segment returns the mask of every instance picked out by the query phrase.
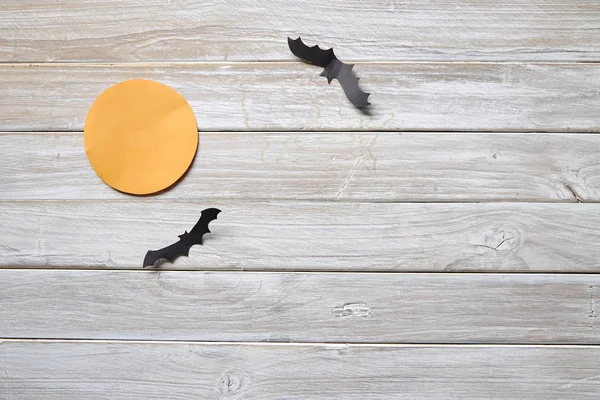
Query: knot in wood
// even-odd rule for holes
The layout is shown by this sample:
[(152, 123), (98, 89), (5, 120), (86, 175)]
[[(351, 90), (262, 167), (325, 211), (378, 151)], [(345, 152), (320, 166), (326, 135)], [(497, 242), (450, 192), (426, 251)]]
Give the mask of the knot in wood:
[(224, 396), (232, 396), (238, 394), (246, 386), (247, 382), (247, 377), (241, 373), (234, 370), (230, 370), (225, 372), (220, 376), (218, 384), (218, 389), (220, 394)]
[(336, 306), (331, 312), (337, 317), (367, 317), (371, 314), (371, 309), (369, 305), (364, 303), (348, 303)]
[(485, 246), (498, 251), (512, 251), (519, 248), (521, 241), (521, 234), (518, 228), (504, 225), (491, 228), (485, 235)]

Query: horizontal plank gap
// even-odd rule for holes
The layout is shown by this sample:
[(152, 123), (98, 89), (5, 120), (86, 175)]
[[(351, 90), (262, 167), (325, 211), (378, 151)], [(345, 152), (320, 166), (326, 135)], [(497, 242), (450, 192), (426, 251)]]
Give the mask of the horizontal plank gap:
[(1, 266), (0, 271), (19, 271), (30, 272), (34, 271), (87, 272), (117, 272), (146, 274), (153, 273), (200, 273), (238, 274), (242, 273), (249, 274), (268, 274), (279, 273), (305, 275), (306, 274), (324, 274), (341, 273), (345, 276), (352, 275), (377, 275), (381, 274), (395, 276), (420, 274), (435, 275), (486, 276), (518, 275), (527, 276), (550, 276), (554, 275), (569, 276), (585, 276), (594, 277), (600, 275), (600, 268), (598, 273), (586, 271), (559, 271), (555, 272), (537, 271), (492, 271), (488, 272), (482, 271), (475, 272), (471, 271), (457, 271), (453, 272), (411, 269), (410, 271), (386, 271), (363, 269), (355, 269), (347, 271), (341, 271), (338, 269), (331, 269), (321, 268), (312, 270), (308, 269), (267, 268), (263, 269), (233, 269), (227, 270), (212, 268), (183, 268), (157, 267), (153, 268), (149, 267), (145, 268), (133, 267), (129, 268), (125, 267), (121, 268), (108, 267), (104, 268), (69, 267), (51, 266), (53, 267)]
[[(354, 130), (333, 131), (331, 130), (284, 130), (279, 129), (275, 130), (252, 130), (248, 131), (240, 130), (224, 130), (198, 131), (198, 135), (225, 134), (236, 135), (240, 134), (255, 135), (267, 134), (271, 136), (280, 135), (286, 135), (292, 133), (311, 134), (309, 133), (335, 135), (344, 134), (357, 135), (364, 134), (393, 135), (415, 135), (419, 134), (442, 135), (473, 135), (486, 134), (509, 135), (575, 135), (579, 134), (590, 135), (596, 135), (600, 133), (596, 131), (552, 131), (534, 130), (530, 131), (524, 130), (440, 130), (382, 130), (376, 131)], [(45, 130), (14, 130), (16, 131), (5, 130), (1, 131), (0, 135), (38, 135), (46, 133), (56, 135), (81, 135), (85, 132), (81, 130)]]
[(498, 348), (505, 348), (509, 347), (520, 348), (555, 348), (559, 349), (578, 348), (600, 348), (600, 344), (546, 344), (542, 343), (536, 344), (487, 343), (483, 344), (479, 343), (460, 343), (456, 344), (440, 343), (387, 343), (365, 342), (349, 342), (345, 343), (333, 342), (278, 342), (240, 341), (205, 341), (183, 340), (137, 340), (121, 339), (117, 340), (103, 339), (64, 339), (60, 338), (56, 339), (38, 338), (4, 338), (0, 337), (0, 344), (3, 342), (9, 342), (26, 344), (27, 342), (36, 343), (45, 343), (49, 344), (58, 343), (84, 343), (133, 344), (176, 344), (178, 345), (188, 343), (198, 345), (214, 346), (229, 345), (240, 345), (262, 347), (345, 347), (379, 348), (383, 347), (396, 348)]
[[(87, 67), (104, 68), (119, 67), (136, 68), (159, 67), (196, 66), (200, 67), (207, 66), (232, 66), (236, 67), (249, 66), (273, 67), (291, 65), (312, 65), (303, 61), (277, 60), (253, 61), (161, 61), (149, 62), (145, 61), (135, 62), (45, 62), (4, 62), (0, 61), (0, 67), (61, 67), (70, 68)], [(409, 65), (413, 64), (436, 65), (507, 65), (522, 66), (526, 65), (531, 66), (565, 66), (583, 64), (587, 64), (591, 65), (600, 64), (600, 60), (570, 61), (561, 61), (557, 62), (549, 61), (527, 61), (479, 60), (475, 61), (463, 60), (450, 60), (446, 61), (424, 60), (391, 61), (371, 60), (340, 60), (347, 64), (364, 65), (372, 64), (388, 66), (389, 65)]]

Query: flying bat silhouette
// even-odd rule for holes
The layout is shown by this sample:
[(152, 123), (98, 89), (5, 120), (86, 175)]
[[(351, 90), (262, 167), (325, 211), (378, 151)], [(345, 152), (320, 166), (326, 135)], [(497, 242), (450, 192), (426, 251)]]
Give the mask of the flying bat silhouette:
[(154, 266), (158, 260), (165, 259), (172, 262), (181, 255), (188, 257), (190, 248), (197, 244), (202, 245), (202, 240), (205, 233), (209, 233), (211, 232), (208, 226), (211, 221), (216, 219), (221, 210), (214, 208), (209, 208), (201, 211), (201, 216), (198, 221), (189, 233), (186, 230), (184, 234), (177, 236), (179, 237), (179, 241), (167, 247), (155, 251), (149, 250), (144, 258), (143, 267)]
[(332, 48), (324, 50), (317, 45), (310, 47), (304, 44), (299, 36), (295, 41), (288, 37), (288, 44), (291, 51), (294, 55), (316, 65), (324, 68), (323, 72), (319, 75), (326, 77), (329, 84), (334, 78), (339, 81), (348, 99), (358, 108), (363, 108), (369, 105), (368, 98), (370, 94), (362, 91), (359, 87), (358, 82), (359, 78), (356, 77), (352, 71), (354, 64), (346, 64), (337, 59)]

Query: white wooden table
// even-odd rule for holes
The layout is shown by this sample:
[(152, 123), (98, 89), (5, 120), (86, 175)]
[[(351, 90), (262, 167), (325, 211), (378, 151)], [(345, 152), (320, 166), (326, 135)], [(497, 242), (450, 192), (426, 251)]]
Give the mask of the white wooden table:
[[(3, 0), (0, 4), (0, 298), (0, 400), (29, 399), (596, 399), (600, 398), (600, 123), (600, 1), (579, 0), (321, 1), (70, 0), (54, 1)], [(112, 190), (95, 175), (84, 154), (82, 131), (86, 113), (96, 96), (111, 85), (130, 78), (149, 78), (168, 84), (187, 98), (198, 118), (200, 146), (193, 167), (181, 183), (158, 196), (135, 198)], [(353, 109), (336, 81), (329, 86), (316, 68), (297, 61), (287, 48), (287, 35), (334, 48), (342, 61), (353, 62), (373, 105), (369, 116)], [(207, 206), (223, 209), (204, 245), (156, 272), (141, 269), (144, 252), (177, 237)]]

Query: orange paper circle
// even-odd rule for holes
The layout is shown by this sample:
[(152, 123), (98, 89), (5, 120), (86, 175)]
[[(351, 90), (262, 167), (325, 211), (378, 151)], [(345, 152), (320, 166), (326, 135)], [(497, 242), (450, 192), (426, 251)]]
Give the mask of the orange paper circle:
[(92, 166), (101, 179), (110, 186), (120, 191), (139, 195), (155, 193), (169, 187), (181, 178), (192, 162), (198, 147), (198, 134), (196, 121), (192, 109), (183, 97), (173, 89), (161, 83), (145, 80), (129, 80), (110, 87), (97, 98), (88, 113), (84, 129), (84, 141), (86, 153)]

